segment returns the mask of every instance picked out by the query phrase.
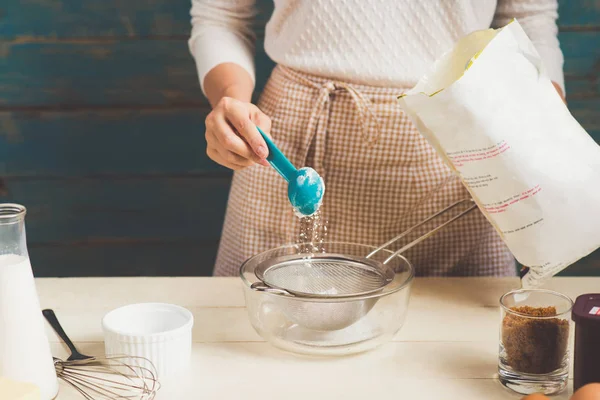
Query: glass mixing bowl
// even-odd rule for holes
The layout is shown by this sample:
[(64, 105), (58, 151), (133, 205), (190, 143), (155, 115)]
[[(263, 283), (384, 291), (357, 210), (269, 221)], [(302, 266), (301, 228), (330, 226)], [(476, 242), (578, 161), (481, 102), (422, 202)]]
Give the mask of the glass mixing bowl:
[[(386, 263), (394, 272), (394, 278), (379, 291), (365, 295), (330, 298), (318, 298), (286, 295), (277, 291), (264, 291), (264, 286), (254, 272), (263, 262), (279, 258), (306, 258), (311, 255), (302, 252), (304, 246), (290, 244), (263, 252), (247, 260), (240, 268), (240, 275), (243, 283), (247, 312), (252, 325), (259, 335), (276, 347), (296, 353), (318, 355), (345, 355), (369, 350), (391, 340), (403, 325), (408, 306), (414, 270), (409, 261), (399, 254)], [(343, 255), (354, 260), (366, 260), (365, 257), (377, 247), (365, 245), (334, 242), (328, 242), (321, 245), (325, 252), (316, 254), (320, 257), (330, 254)], [(384, 249), (371, 256), (369, 260), (382, 262), (394, 253)]]

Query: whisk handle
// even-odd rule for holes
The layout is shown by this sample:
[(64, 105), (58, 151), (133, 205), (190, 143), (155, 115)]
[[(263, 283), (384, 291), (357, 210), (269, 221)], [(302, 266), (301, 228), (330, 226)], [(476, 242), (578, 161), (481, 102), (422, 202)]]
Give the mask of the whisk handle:
[(69, 358), (71, 360), (77, 360), (86, 359), (90, 357), (81, 354), (76, 348), (73, 343), (67, 335), (63, 329), (56, 316), (52, 309), (44, 309), (42, 312), (44, 316), (48, 322), (54, 330), (65, 343), (68, 347), (72, 354)]

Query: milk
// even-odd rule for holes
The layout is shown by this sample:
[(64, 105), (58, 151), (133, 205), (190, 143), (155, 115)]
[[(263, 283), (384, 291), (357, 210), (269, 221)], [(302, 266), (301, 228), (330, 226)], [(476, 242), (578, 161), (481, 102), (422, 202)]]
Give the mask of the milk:
[(55, 398), (58, 392), (58, 383), (48, 340), (45, 334), (45, 327), (30, 263), (28, 257), (10, 254), (0, 255), (0, 375), (16, 381), (28, 382), (40, 387), (41, 400), (49, 400)]

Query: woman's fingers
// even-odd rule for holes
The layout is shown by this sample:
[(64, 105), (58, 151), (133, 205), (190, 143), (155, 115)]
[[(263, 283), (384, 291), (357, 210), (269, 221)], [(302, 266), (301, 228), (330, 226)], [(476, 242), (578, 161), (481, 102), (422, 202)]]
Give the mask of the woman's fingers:
[[(229, 168), (238, 169), (252, 165), (254, 162), (253, 160), (235, 153), (223, 146), (212, 130), (211, 132), (207, 132), (207, 153), (211, 159)], [(250, 149), (246, 149), (247, 153), (252, 157), (256, 157)], [(246, 146), (245, 143), (242, 145)], [(237, 168), (232, 168), (234, 166)]]
[(240, 137), (236, 134), (224, 117), (216, 116), (215, 125), (211, 132), (220, 145), (225, 149), (242, 157), (259, 163), (261, 160), (252, 150), (248, 144)]
[[(270, 138), (271, 138), (270, 132), (271, 128), (271, 119), (265, 114), (257, 107), (255, 105), (251, 105), (251, 119), (256, 125), (260, 127), (263, 132)], [(269, 166), (269, 162), (265, 159), (259, 161), (260, 165)]]
[(257, 124), (268, 135), (271, 127), (271, 120), (253, 104), (241, 102), (231, 98), (223, 98), (206, 118), (206, 127), (207, 155), (216, 162), (229, 168), (236, 170), (258, 163), (266, 166), (270, 165), (266, 159), (268, 153), (268, 149), (264, 140), (256, 128)]
[(258, 126), (259, 126), (264, 133), (271, 138), (270, 132), (271, 128), (271, 119), (265, 114), (257, 107), (255, 105), (251, 105), (251, 112), (250, 117), (253, 122)]
[(225, 113), (225, 118), (236, 130), (244, 140), (248, 143), (256, 155), (261, 159), (265, 159), (268, 154), (268, 150), (264, 140), (256, 128), (255, 124), (251, 119), (250, 107), (245, 103), (229, 98), (223, 98), (221, 101), (223, 109)]
[(214, 147), (207, 147), (207, 155), (214, 161), (221, 165), (233, 170), (240, 170), (249, 166), (253, 164), (253, 162), (238, 155), (223, 149), (219, 149)]

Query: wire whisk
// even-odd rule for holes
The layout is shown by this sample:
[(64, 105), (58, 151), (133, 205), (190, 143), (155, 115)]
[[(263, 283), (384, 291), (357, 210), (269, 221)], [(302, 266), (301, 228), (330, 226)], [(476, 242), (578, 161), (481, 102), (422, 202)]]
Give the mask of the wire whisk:
[(156, 370), (153, 364), (147, 359), (142, 357), (126, 356), (95, 357), (84, 355), (78, 351), (61, 326), (53, 310), (45, 309), (43, 314), (52, 327), (70, 349), (71, 354), (67, 360), (54, 358), (55, 369), (58, 377), (76, 390), (87, 400), (153, 400), (160, 387)]
[(107, 399), (125, 399), (148, 400), (154, 399), (159, 386), (155, 373), (148, 368), (129, 364), (135, 357), (124, 356), (122, 357), (96, 358), (94, 357), (84, 360), (65, 361), (55, 358), (54, 363), (58, 377), (77, 390), (86, 400)]

